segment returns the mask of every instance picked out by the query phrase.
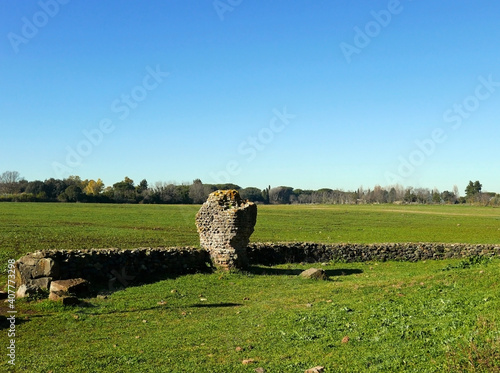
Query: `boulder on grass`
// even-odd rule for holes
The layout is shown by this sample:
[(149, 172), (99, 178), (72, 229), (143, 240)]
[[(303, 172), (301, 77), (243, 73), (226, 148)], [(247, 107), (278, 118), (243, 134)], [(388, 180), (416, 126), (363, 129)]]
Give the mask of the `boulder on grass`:
[(57, 291), (53, 292), (50, 292), (49, 296), (49, 300), (56, 302), (60, 302), (64, 305), (75, 305), (79, 303), (79, 299), (75, 296), (69, 294), (69, 293), (62, 291)]
[(328, 278), (327, 277), (324, 270), (315, 268), (311, 268), (304, 271), (299, 275), (302, 277), (308, 279), (314, 279), (325, 280)]
[(50, 292), (60, 292), (60, 291), (77, 296), (86, 296), (89, 294), (90, 286), (89, 282), (82, 278), (76, 278), (78, 279), (73, 279), (52, 281), (50, 285)]
[(60, 302), (64, 305), (74, 305), (80, 302), (78, 298), (80, 296), (85, 296), (89, 295), (90, 285), (88, 281), (81, 278), (76, 279), (60, 280), (56, 281), (52, 281), (50, 285), (50, 289), (49, 300), (57, 302)]

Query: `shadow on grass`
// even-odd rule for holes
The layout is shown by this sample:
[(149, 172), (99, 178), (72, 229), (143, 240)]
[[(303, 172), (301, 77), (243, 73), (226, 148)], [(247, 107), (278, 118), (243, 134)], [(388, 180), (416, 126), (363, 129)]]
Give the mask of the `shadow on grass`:
[(189, 306), (189, 307), (194, 308), (219, 308), (232, 307), (236, 307), (243, 306), (243, 304), (235, 303), (214, 303), (212, 304), (197, 304)]
[(162, 310), (169, 309), (173, 308), (166, 306), (160, 305), (158, 306), (147, 307), (137, 308), (125, 309), (121, 310), (117, 309), (107, 310), (101, 310), (97, 312), (93, 313), (87, 313), (87, 315), (97, 316), (110, 315), (120, 314), (123, 315), (131, 314), (140, 313), (147, 311)]
[(332, 270), (326, 270), (325, 272), (327, 276), (346, 276), (350, 275), (359, 274), (363, 273), (363, 271), (359, 269), (336, 269)]
[[(17, 315), (13, 314), (8, 314), (7, 316), (1, 315), (0, 316), (0, 330), (8, 329), (11, 330), (11, 325), (15, 325), (14, 330), (19, 325), (28, 321), (30, 321), (24, 318), (19, 318)], [(14, 316), (16, 317), (11, 321), (10, 317), (11, 317)]]
[[(256, 275), (278, 275), (295, 276), (299, 275), (304, 271), (301, 269), (285, 269), (279, 268), (261, 267), (253, 266), (249, 268), (248, 267), (247, 272)], [(325, 274), (329, 277), (333, 277), (344, 276), (363, 273), (363, 271), (359, 269), (334, 269), (332, 270), (325, 270)]]

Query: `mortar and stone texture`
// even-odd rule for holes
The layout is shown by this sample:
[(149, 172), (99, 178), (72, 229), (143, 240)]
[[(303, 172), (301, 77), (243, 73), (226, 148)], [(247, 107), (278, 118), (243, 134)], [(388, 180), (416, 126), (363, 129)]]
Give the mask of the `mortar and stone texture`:
[(249, 243), (250, 236), (253, 232), (257, 217), (257, 207), (254, 203), (242, 199), (236, 190), (221, 190), (213, 192), (209, 195), (207, 200), (202, 206), (196, 216), (196, 224), (200, 239), (200, 243), (201, 247), (209, 252), (213, 263), (217, 268), (226, 269), (244, 268), (249, 265), (246, 248)]

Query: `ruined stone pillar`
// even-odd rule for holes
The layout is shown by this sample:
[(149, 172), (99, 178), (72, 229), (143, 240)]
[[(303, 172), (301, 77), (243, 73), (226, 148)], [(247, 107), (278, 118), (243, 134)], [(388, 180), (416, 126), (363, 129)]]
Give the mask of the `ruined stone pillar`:
[(220, 190), (210, 194), (207, 200), (201, 207), (196, 216), (196, 223), (198, 232), (200, 236), (200, 241), (201, 247), (208, 251), (215, 266), (222, 269), (244, 268), (248, 266), (247, 247), (251, 234), (253, 233), (257, 215), (257, 206), (253, 203), (246, 200), (242, 200), (239, 194), (236, 190)]

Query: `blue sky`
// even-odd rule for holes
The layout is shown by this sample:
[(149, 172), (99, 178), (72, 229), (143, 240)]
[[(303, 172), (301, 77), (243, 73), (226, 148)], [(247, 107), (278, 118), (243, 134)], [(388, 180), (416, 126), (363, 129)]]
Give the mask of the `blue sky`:
[(260, 187), (284, 185), (305, 189), (336, 188), (350, 190), (395, 184), (451, 190), (456, 183), (462, 193), (469, 180), (481, 180), (484, 190), (500, 192), (497, 149), (500, 136), (500, 34), (498, 1), (362, 0), (313, 1), (181, 0), (104, 2), (71, 0), (12, 1), (0, 1), (0, 171), (17, 170), (28, 180), (75, 175), (90, 179), (101, 178), (108, 186), (128, 176), (135, 180), (189, 182), (199, 177), (205, 183), (233, 182), (240, 185)]

